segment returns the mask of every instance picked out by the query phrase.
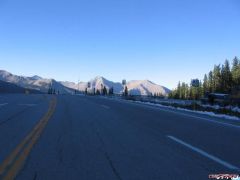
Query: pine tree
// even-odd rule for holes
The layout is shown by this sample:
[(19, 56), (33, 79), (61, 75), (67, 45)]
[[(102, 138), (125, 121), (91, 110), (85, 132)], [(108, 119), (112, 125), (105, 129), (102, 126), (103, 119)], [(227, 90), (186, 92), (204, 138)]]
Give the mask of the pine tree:
[(101, 94), (103, 94), (103, 84), (101, 84)]
[(221, 92), (221, 70), (220, 65), (216, 65), (214, 66), (213, 75), (213, 92)]
[(124, 96), (128, 96), (128, 87), (126, 85), (124, 91)]
[(240, 61), (236, 56), (233, 60), (232, 67), (231, 71), (232, 75), (233, 86), (236, 88), (236, 87), (240, 86)]
[(109, 90), (109, 95), (113, 95), (114, 94), (114, 90), (112, 86)]
[(194, 88), (191, 84), (190, 86), (189, 91), (189, 99), (194, 99), (195, 97), (195, 93)]
[(181, 91), (181, 99), (187, 99), (187, 93), (186, 95), (187, 91), (186, 83), (183, 82), (182, 84)]
[(222, 67), (222, 74), (221, 72), (222, 78), (222, 92), (225, 93), (230, 93), (232, 86), (232, 76), (230, 68), (229, 62), (227, 59)]
[(186, 94), (185, 95), (186, 99), (189, 99), (189, 86), (190, 85), (186, 84), (186, 93), (185, 91)]
[(208, 77), (208, 82), (209, 92), (212, 93), (214, 88), (213, 77), (213, 73), (214, 72), (210, 71)]
[(205, 94), (204, 93), (203, 85), (202, 81), (200, 81), (198, 89), (198, 98), (196, 99), (199, 99), (203, 97), (204, 97)]
[(207, 74), (204, 75), (203, 84), (203, 94), (206, 95), (207, 93), (208, 92), (209, 92), (208, 84), (209, 85)]
[(105, 86), (103, 88), (103, 95), (107, 95), (107, 90)]
[(98, 89), (97, 88), (96, 95), (100, 95), (100, 90)]
[(51, 88), (49, 88), (49, 94), (53, 94), (53, 89)]
[(178, 83), (176, 97), (178, 99), (180, 99), (181, 95), (181, 82), (179, 81)]

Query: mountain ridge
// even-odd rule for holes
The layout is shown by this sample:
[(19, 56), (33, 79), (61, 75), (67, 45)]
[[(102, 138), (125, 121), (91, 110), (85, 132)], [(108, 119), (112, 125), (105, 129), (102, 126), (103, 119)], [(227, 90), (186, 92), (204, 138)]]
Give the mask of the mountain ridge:
[(14, 84), (20, 87), (25, 88), (31, 89), (47, 93), (50, 87), (57, 89), (62, 93), (66, 93), (66, 94), (75, 92), (74, 91), (74, 89), (71, 89), (62, 85), (62, 84), (53, 79), (41, 78), (41, 77), (36, 75), (31, 77), (28, 77), (15, 75), (11, 73), (4, 70), (0, 70), (0, 80)]
[[(102, 76), (97, 76), (89, 81), (87, 82), (82, 82), (76, 83), (69, 81), (56, 81), (58, 80), (44, 78), (36, 75), (29, 77), (15, 75), (9, 72), (4, 70), (0, 70), (0, 80), (14, 84), (24, 88), (34, 89), (46, 93), (50, 87), (54, 88), (62, 93), (73, 93), (77, 90), (81, 91), (85, 91), (86, 88), (93, 90), (95, 87), (95, 90), (101, 90), (104, 86), (108, 89), (113, 88), (115, 94), (121, 94), (124, 90), (124, 86), (119, 82), (114, 82), (109, 80)], [(146, 95), (161, 94), (166, 97), (169, 93), (171, 91), (167, 88), (145, 79), (146, 80), (132, 80), (127, 82), (126, 85), (129, 91), (129, 95)], [(90, 82), (90, 88), (87, 86)]]
[(41, 93), (40, 91), (31, 89), (24, 88), (16, 85), (15, 84), (4, 81), (1, 81), (0, 79), (0, 93), (30, 93), (37, 94)]

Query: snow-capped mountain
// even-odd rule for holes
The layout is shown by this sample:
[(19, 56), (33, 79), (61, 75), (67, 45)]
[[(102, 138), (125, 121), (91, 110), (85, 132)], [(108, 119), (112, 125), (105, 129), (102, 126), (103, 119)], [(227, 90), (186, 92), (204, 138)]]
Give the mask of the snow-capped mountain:
[[(0, 70), (0, 80), (12, 83), (21, 87), (26, 88), (38, 90), (42, 92), (47, 92), (50, 86), (51, 87), (55, 89), (61, 93), (73, 93), (75, 89), (76, 90), (83, 91), (87, 88), (92, 91), (95, 87), (95, 90), (101, 90), (104, 86), (108, 89), (113, 88), (115, 94), (120, 94), (124, 91), (124, 87), (121, 83), (108, 80), (104, 77), (98, 76), (88, 82), (81, 82), (77, 83), (66, 81), (57, 81), (53, 79), (48, 79), (40, 77), (36, 75), (31, 77), (20, 76), (14, 75), (6, 71), (2, 70)], [(135, 80), (133, 81), (129, 81), (126, 85), (129, 91), (129, 94), (134, 95), (149, 95), (157, 93), (166, 96), (171, 91), (164, 86), (158, 85), (148, 80)], [(90, 88), (88, 88), (88, 83), (90, 83)]]
[(68, 88), (76, 90), (78, 89), (78, 87), (76, 83), (67, 81), (59, 81), (59, 83)]
[(44, 79), (42, 77), (35, 75), (31, 77), (29, 77), (33, 80), (37, 80)]
[[(94, 78), (87, 82), (79, 82), (78, 84), (74, 84), (76, 83), (66, 81), (64, 82), (61, 81), (60, 83), (65, 86), (67, 87), (81, 91), (85, 91), (86, 88), (91, 89), (93, 90), (95, 87), (95, 90), (101, 90), (104, 86), (108, 89), (112, 88), (113, 86), (115, 94), (116, 93), (120, 93), (121, 92), (123, 88), (121, 84), (122, 83), (114, 82), (110, 81), (100, 76), (98, 76)], [(88, 83), (90, 83), (90, 88), (88, 88)]]
[(23, 93), (30, 92), (31, 94), (34, 93), (42, 93), (39, 91), (30, 89), (26, 89), (24, 88), (11, 83), (3, 81), (0, 80), (0, 93)]
[(2, 70), (0, 70), (0, 80), (11, 83), (24, 88), (34, 89), (43, 92), (47, 92), (49, 88), (50, 87), (51, 87), (61, 92), (62, 93), (72, 93), (74, 90), (67, 87), (58, 82), (53, 79), (45, 79), (38, 76), (29, 77), (14, 75), (6, 71)]
[[(155, 93), (161, 94), (165, 96), (169, 94), (170, 90), (167, 88), (156, 84), (150, 81), (146, 80), (134, 80), (136, 81), (131, 81), (126, 84), (127, 87), (129, 91), (129, 94), (134, 95), (146, 95), (157, 94)], [(119, 94), (123, 93), (124, 87), (121, 83), (117, 82), (113, 82), (108, 80), (103, 77), (99, 76), (97, 76), (97, 77), (89, 81), (91, 87), (89, 88), (91, 89), (95, 88), (97, 90), (98, 88), (98, 90), (102, 89), (102, 86), (104, 86), (108, 89), (112, 88), (113, 86), (114, 92), (114, 93)], [(81, 91), (86, 91), (84, 90), (88, 87), (88, 83), (86, 82), (81, 82), (77, 85), (72, 85), (68, 87), (74, 88), (74, 87), (80, 90)]]
[(128, 81), (127, 85), (129, 92), (129, 94), (136, 95), (148, 95), (161, 94), (165, 96), (169, 94), (170, 92), (171, 91), (167, 88), (156, 84), (148, 80), (134, 80), (129, 82)]
[(121, 84), (122, 83), (114, 82), (110, 81), (104, 78), (105, 77), (98, 76), (97, 77), (91, 80), (90, 83), (93, 88), (101, 90), (99, 89), (103, 88), (101, 87), (104, 86), (108, 89), (112, 88), (113, 87), (115, 93), (119, 93), (121, 92), (123, 88)]

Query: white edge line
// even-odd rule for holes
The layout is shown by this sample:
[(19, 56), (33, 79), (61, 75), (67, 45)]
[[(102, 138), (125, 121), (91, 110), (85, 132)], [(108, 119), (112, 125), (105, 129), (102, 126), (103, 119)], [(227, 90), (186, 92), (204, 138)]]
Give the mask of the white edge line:
[[(176, 112), (173, 110), (169, 110), (163, 109), (166, 107), (159, 107), (161, 110), (174, 113), (176, 114), (180, 114), (185, 116), (199, 119), (207, 121), (214, 123), (215, 123), (227, 126), (236, 128), (240, 128), (240, 126), (231, 124), (229, 123), (221, 122), (216, 120), (212, 120), (208, 118), (201, 117), (193, 115), (187, 114), (183, 112)], [(182, 110), (176, 109), (177, 110), (181, 111)], [(194, 113), (196, 112), (191, 112)], [(167, 106), (166, 108), (168, 108)]]
[(168, 135), (167, 137), (176, 142), (187, 147), (192, 150), (216, 162), (230, 169), (239, 171), (240, 169), (240, 168), (237, 167), (217, 157), (207, 153), (207, 152), (204, 151), (189, 144), (175, 137)]
[[(120, 101), (128, 103), (135, 104), (142, 106), (149, 107), (160, 110), (173, 113), (178, 114), (179, 114), (189, 117), (196, 118), (207, 121), (214, 123), (215, 123), (227, 126), (236, 128), (240, 128), (240, 126), (231, 124), (226, 122), (225, 124), (225, 122), (221, 122), (216, 120), (212, 120), (208, 118), (200, 117), (196, 115), (191, 115), (183, 112), (184, 111), (180, 109), (176, 109), (178, 111), (182, 111), (180, 112), (173, 111), (176, 110), (174, 109), (170, 109), (169, 107), (150, 105), (152, 104), (146, 104), (138, 102), (130, 101), (120, 100)], [(195, 113), (197, 112), (193, 112), (191, 113)], [(206, 115), (207, 117), (207, 114)]]
[[(238, 128), (239, 130), (240, 126), (238, 125), (236, 125), (225, 122), (221, 122), (216, 120), (214, 120), (207, 118), (201, 117), (196, 114), (198, 112), (192, 112), (190, 113), (194, 113), (197, 115), (192, 115), (188, 114), (184, 111), (180, 109), (171, 109), (170, 107), (158, 106), (150, 104), (140, 103), (142, 102), (130, 101), (121, 99), (107, 98), (105, 99), (107, 99), (115, 101), (123, 102), (124, 103), (134, 104), (144, 107), (142, 106), (152, 108), (157, 110), (169, 112), (182, 115), (185, 116), (199, 119), (207, 121), (218, 124), (234, 128)], [(181, 111), (182, 112), (177, 112), (173, 110)], [(206, 116), (208, 116), (207, 113)], [(220, 118), (218, 117), (217, 117), (215, 118)]]

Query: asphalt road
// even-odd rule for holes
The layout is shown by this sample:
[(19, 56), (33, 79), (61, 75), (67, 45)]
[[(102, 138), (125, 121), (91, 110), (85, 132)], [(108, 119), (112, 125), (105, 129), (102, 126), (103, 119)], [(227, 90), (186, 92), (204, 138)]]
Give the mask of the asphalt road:
[(240, 126), (236, 123), (221, 119), (180, 111), (163, 108), (158, 108), (129, 102), (96, 97), (64, 95), (55, 96), (45, 95), (0, 95), (0, 179), (10, 179), (15, 178), (19, 180), (50, 180), (54, 179), (73, 180), (84, 179), (121, 180), (146, 180), (159, 179), (202, 180), (208, 179), (209, 174), (235, 173), (240, 174)]

